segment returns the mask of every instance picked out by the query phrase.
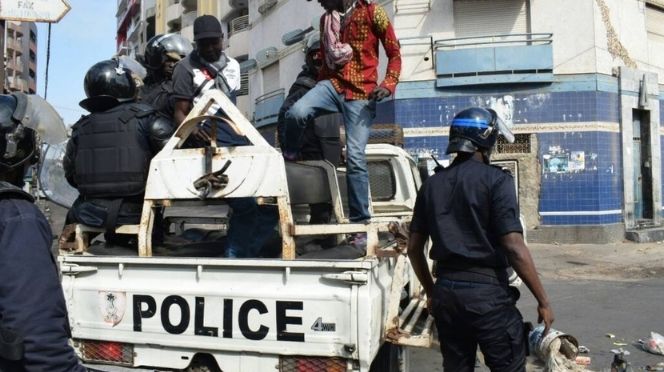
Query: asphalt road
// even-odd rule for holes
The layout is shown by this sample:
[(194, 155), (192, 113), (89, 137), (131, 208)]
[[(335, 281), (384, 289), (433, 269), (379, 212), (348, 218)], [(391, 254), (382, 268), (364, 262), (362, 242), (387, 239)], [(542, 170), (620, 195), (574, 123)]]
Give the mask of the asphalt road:
[[(648, 338), (652, 330), (664, 335), (664, 277), (662, 273), (661, 246), (627, 245), (617, 245), (618, 253), (625, 252), (623, 260), (617, 259), (614, 250), (616, 246), (606, 247), (606, 254), (602, 255), (602, 247), (589, 247), (587, 254), (557, 254), (556, 258), (550, 257), (553, 250), (560, 252), (563, 248), (555, 246), (541, 246), (533, 250), (533, 254), (542, 267), (540, 271), (543, 283), (551, 301), (556, 318), (553, 328), (575, 336), (580, 344), (589, 348), (590, 352), (584, 355), (591, 357), (592, 363), (587, 369), (594, 371), (609, 371), (613, 356), (612, 349), (622, 348), (631, 354), (626, 357), (635, 371), (664, 362), (664, 356), (647, 353), (638, 346), (638, 340)], [(442, 371), (442, 358), (438, 349), (411, 350), (410, 361), (411, 371)], [(526, 320), (537, 322), (536, 302), (524, 285), (518, 306)], [(528, 371), (542, 371), (544, 365), (531, 356), (528, 365)], [(638, 257), (634, 253), (645, 249), (648, 253)], [(488, 371), (486, 367), (480, 366), (476, 371)], [(606, 334), (613, 334), (615, 338), (609, 338)]]

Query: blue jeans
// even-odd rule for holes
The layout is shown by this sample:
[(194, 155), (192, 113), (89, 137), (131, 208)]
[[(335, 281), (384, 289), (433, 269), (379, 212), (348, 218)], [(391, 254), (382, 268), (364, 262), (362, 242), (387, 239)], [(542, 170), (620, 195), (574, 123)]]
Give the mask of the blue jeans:
[(258, 205), (255, 198), (249, 197), (243, 198), (231, 198), (227, 199), (228, 204), (232, 209), (232, 214), (228, 223), (226, 257), (239, 258), (251, 258), (258, 257), (264, 244), (272, 237), (279, 218), (277, 209), (273, 206)]
[(313, 118), (323, 113), (338, 112), (343, 113), (346, 136), (346, 150), (348, 201), (350, 213), (349, 219), (353, 222), (358, 222), (370, 219), (369, 206), (369, 179), (365, 154), (365, 148), (369, 138), (371, 124), (375, 115), (375, 102), (366, 100), (346, 100), (343, 95), (337, 92), (329, 80), (323, 80), (297, 101), (285, 115), (284, 150), (291, 152), (297, 152), (301, 149), (305, 126)]

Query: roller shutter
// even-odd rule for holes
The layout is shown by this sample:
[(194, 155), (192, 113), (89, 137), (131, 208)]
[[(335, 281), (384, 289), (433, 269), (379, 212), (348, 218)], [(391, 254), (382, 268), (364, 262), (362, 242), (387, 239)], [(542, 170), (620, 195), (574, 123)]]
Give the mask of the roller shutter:
[(529, 17), (527, 0), (454, 0), (454, 18), (455, 34), (456, 38), (489, 35), (529, 33)]

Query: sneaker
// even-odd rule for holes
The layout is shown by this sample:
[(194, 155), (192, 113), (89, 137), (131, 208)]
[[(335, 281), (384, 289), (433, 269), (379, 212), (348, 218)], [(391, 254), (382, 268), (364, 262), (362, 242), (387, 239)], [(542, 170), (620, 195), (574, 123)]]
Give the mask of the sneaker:
[(359, 247), (363, 248), (367, 246), (367, 233), (363, 232), (359, 232), (361, 233), (357, 233), (351, 234), (352, 235), (348, 238), (348, 242), (352, 245), (359, 248)]

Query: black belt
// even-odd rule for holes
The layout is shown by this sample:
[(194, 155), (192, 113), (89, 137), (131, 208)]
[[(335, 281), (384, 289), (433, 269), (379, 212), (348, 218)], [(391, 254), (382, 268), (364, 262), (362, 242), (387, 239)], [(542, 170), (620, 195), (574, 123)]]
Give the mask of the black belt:
[(442, 261), (437, 261), (437, 277), (449, 280), (491, 284), (508, 285), (509, 279), (506, 268), (497, 268), (473, 266), (453, 267), (446, 266)]

